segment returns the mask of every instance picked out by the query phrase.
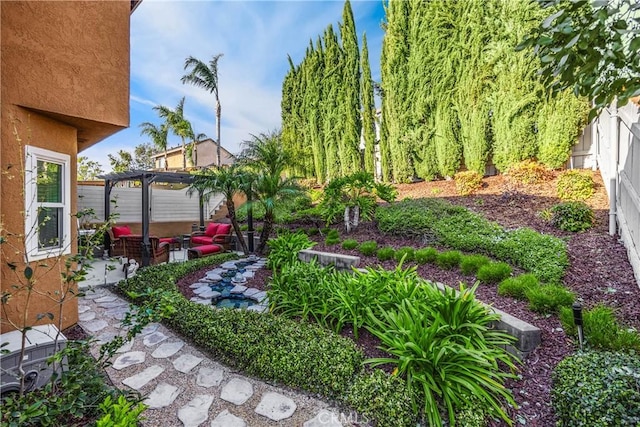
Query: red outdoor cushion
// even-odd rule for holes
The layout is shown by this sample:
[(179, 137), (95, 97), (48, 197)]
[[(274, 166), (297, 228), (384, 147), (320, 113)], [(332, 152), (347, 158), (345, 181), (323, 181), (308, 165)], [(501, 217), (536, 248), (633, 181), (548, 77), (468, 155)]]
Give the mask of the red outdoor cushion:
[(215, 237), (215, 242), (220, 242), (224, 243), (225, 240), (224, 235), (226, 235), (230, 234), (231, 229), (232, 225), (230, 224), (219, 224), (216, 235), (223, 235), (216, 238)]
[(129, 226), (113, 226), (112, 228), (112, 232), (114, 236), (114, 238), (120, 238), (121, 236), (130, 235), (132, 234)]
[(215, 223), (209, 223), (205, 231), (205, 236), (212, 237), (218, 233), (217, 229), (218, 231), (219, 224)]
[(194, 248), (189, 249), (193, 251), (199, 252), (200, 256), (208, 255), (214, 253), (216, 253), (222, 251), (222, 247), (221, 246), (212, 244), (213, 245), (205, 245)]
[(193, 244), (202, 245), (210, 245), (212, 242), (212, 237), (202, 236), (194, 236), (190, 239)]
[(171, 243), (169, 244), (177, 243), (177, 239), (173, 237), (167, 237), (165, 238), (159, 238), (159, 242), (162, 243)]

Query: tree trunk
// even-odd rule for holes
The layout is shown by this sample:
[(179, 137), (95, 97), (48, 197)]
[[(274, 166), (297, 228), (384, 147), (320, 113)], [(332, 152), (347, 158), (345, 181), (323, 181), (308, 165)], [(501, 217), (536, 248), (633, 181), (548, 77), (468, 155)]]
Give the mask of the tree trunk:
[(226, 204), (228, 211), (229, 217), (233, 226), (237, 239), (240, 244), (245, 255), (248, 255), (249, 253), (245, 239), (243, 237), (242, 232), (236, 218), (235, 205), (232, 198), (226, 198)]
[(221, 148), (220, 129), (221, 111), (221, 107), (220, 103), (218, 99), (216, 99), (216, 120), (217, 142), (217, 167), (219, 168), (221, 165)]
[(193, 144), (193, 150), (192, 159), (194, 167), (196, 167), (198, 166), (197, 161), (197, 141), (194, 141)]
[(184, 139), (182, 139), (182, 146), (183, 164), (183, 170), (186, 170), (186, 151)]
[(164, 155), (164, 168), (166, 172), (168, 170), (167, 155), (167, 151), (165, 148)]
[(274, 216), (273, 212), (266, 212), (264, 217), (263, 228), (260, 237), (259, 244), (257, 249), (257, 253), (261, 255), (263, 254), (273, 227), (274, 220)]

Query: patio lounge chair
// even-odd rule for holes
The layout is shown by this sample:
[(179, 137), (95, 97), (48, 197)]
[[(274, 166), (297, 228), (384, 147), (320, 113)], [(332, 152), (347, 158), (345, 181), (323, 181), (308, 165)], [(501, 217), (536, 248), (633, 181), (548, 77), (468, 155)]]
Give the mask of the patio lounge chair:
[(232, 233), (232, 224), (214, 223), (209, 223), (204, 232), (200, 231), (192, 232), (190, 240), (190, 247), (195, 247), (203, 245), (211, 245), (213, 244), (222, 246), (225, 250), (229, 250), (231, 247)]
[(109, 255), (113, 257), (125, 256), (124, 240), (120, 237), (131, 235), (131, 231), (129, 226), (113, 226), (107, 230), (109, 240), (108, 245)]
[[(149, 237), (151, 247), (150, 250), (150, 260), (149, 265), (159, 264), (165, 262), (169, 262), (170, 252), (170, 243), (160, 242), (158, 237)], [(124, 255), (129, 259), (135, 259), (139, 265), (143, 266), (142, 257), (142, 247), (143, 237), (139, 235), (121, 236), (124, 241), (125, 253)]]

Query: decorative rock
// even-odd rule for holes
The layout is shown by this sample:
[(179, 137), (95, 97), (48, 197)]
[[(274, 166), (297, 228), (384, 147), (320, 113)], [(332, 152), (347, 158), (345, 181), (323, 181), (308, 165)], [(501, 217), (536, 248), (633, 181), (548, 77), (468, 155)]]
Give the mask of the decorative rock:
[(88, 300), (94, 300), (102, 297), (108, 294), (105, 293), (107, 292), (101, 291), (87, 291), (83, 298), (87, 299)]
[(244, 292), (244, 296), (246, 297), (250, 297), (260, 292), (261, 291), (255, 288), (247, 288)]
[(202, 285), (194, 290), (194, 294), (199, 295), (200, 295), (205, 292), (210, 291), (211, 289), (208, 285), (204, 284), (206, 285)]
[(165, 343), (162, 344), (150, 355), (154, 358), (167, 358), (172, 356), (180, 350), (184, 346), (184, 342), (180, 341), (175, 341), (177, 342)]
[(97, 298), (93, 301), (96, 303), (106, 303), (116, 301), (117, 297), (112, 295), (109, 295), (98, 298)]
[(197, 301), (194, 301), (198, 304), (205, 305), (209, 305), (211, 304), (211, 300), (205, 300), (201, 299)]
[(123, 307), (128, 307), (127, 303), (123, 301), (116, 301), (112, 302), (106, 302), (97, 304), (99, 307), (108, 309), (112, 308)]
[(228, 410), (224, 410), (211, 422), (210, 427), (246, 427), (246, 423), (243, 419), (232, 414)]
[(247, 279), (253, 278), (255, 274), (254, 272), (250, 271), (244, 271), (246, 272), (242, 273), (243, 277), (245, 277)]
[(86, 330), (90, 332), (96, 332), (101, 330), (107, 327), (108, 326), (107, 322), (101, 319), (96, 319), (98, 320), (94, 320), (87, 322), (83, 322), (83, 325)]
[(208, 419), (208, 411), (213, 401), (214, 397), (210, 395), (198, 395), (184, 406), (178, 410), (178, 417), (182, 422), (185, 427), (196, 427)]
[(323, 408), (314, 418), (307, 421), (303, 424), (303, 427), (340, 427), (344, 426), (339, 421), (340, 417), (334, 413), (327, 410)]
[(135, 351), (133, 352), (128, 352), (118, 357), (114, 362), (112, 366), (115, 370), (120, 370), (133, 365), (137, 364), (144, 363), (145, 359), (145, 352), (141, 351)]
[(90, 310), (91, 308), (89, 306), (83, 305), (79, 305), (78, 308), (78, 313), (80, 314), (85, 313), (85, 312)]
[(256, 413), (275, 421), (279, 421), (291, 417), (295, 411), (297, 407), (293, 400), (281, 394), (272, 392), (268, 392), (263, 395), (261, 400), (255, 410)]
[(239, 285), (235, 285), (230, 291), (231, 294), (240, 294), (245, 293), (243, 292), (248, 289), (247, 288), (246, 286)]
[(222, 280), (222, 276), (220, 274), (214, 273), (208, 273), (206, 276), (209, 280), (214, 281), (220, 281)]
[(184, 354), (173, 361), (174, 368), (180, 372), (187, 373), (201, 362), (204, 359), (188, 354)]
[(216, 268), (207, 272), (207, 275), (212, 274), (218, 274), (218, 275), (222, 274), (225, 270), (221, 268)]
[(165, 369), (158, 365), (154, 365), (145, 369), (139, 373), (123, 380), (122, 383), (126, 385), (135, 390), (139, 390), (140, 389), (163, 372)]
[(264, 305), (258, 304), (256, 305), (254, 305), (247, 307), (248, 312), (249, 311), (256, 311), (254, 312), (262, 313), (268, 310), (268, 307)]
[(105, 313), (105, 315), (109, 316), (117, 320), (123, 320), (126, 316), (126, 315), (129, 311), (129, 307), (118, 307), (107, 310)]
[(235, 261), (230, 261), (222, 264), (219, 266), (223, 269), (235, 269), (237, 268), (236, 263)]
[(199, 295), (202, 298), (206, 299), (210, 299), (217, 295), (218, 296), (221, 294), (208, 288), (207, 290)]
[(110, 341), (117, 336), (117, 334), (113, 332), (106, 332), (96, 337), (98, 345), (99, 344), (104, 344)]
[(95, 319), (96, 315), (96, 313), (92, 311), (88, 311), (78, 315), (78, 320), (82, 322), (87, 322)]
[(201, 367), (198, 372), (196, 380), (196, 384), (202, 387), (208, 388), (214, 386), (218, 386), (222, 382), (224, 374), (223, 370), (219, 369), (214, 369), (206, 367)]
[(140, 333), (142, 335), (148, 335), (153, 333), (156, 332), (159, 326), (159, 324), (155, 323), (151, 323), (143, 328)]
[(164, 407), (171, 405), (180, 393), (180, 390), (176, 387), (169, 384), (163, 382), (157, 385), (155, 389), (151, 393), (144, 402), (148, 407), (152, 409), (156, 409)]
[(264, 300), (267, 296), (266, 292), (262, 291), (259, 292), (251, 296), (253, 297), (250, 298), (257, 300), (255, 301), (260, 301)]
[(161, 332), (157, 331), (144, 337), (143, 342), (145, 346), (149, 347), (157, 344), (167, 339), (168, 337)]
[(247, 401), (253, 394), (253, 386), (248, 381), (238, 378), (233, 378), (224, 386), (221, 392), (221, 399), (232, 403), (236, 405), (241, 405)]

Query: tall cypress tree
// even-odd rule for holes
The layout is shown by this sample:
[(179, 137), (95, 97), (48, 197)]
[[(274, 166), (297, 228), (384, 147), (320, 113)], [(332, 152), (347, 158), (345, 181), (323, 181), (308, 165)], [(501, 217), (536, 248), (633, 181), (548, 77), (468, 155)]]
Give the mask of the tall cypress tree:
[(361, 86), (362, 108), (362, 124), (364, 144), (364, 167), (367, 172), (375, 174), (375, 109), (375, 105), (373, 87), (373, 81), (372, 81), (366, 33), (362, 36), (362, 67)]
[(340, 176), (342, 170), (340, 161), (339, 148), (342, 132), (342, 119), (340, 116), (340, 106), (339, 102), (342, 79), (342, 56), (337, 36), (330, 24), (324, 33), (323, 40), (325, 48), (324, 55), (324, 63), (321, 107), (322, 109), (322, 123), (324, 142), (324, 149), (326, 157), (327, 174), (326, 179), (329, 180)]
[(315, 176), (319, 182), (323, 182), (326, 173), (325, 152), (322, 140), (322, 120), (320, 107), (322, 96), (322, 88), (321, 86), (323, 74), (324, 62), (322, 46), (319, 39), (316, 48), (310, 47), (311, 53), (307, 59), (308, 65), (305, 72), (306, 88), (306, 99), (305, 112), (306, 126), (305, 126), (307, 138), (305, 143), (309, 145), (312, 156), (308, 156), (313, 166), (313, 173), (309, 176)]
[(343, 57), (340, 107), (344, 125), (341, 137), (340, 154), (342, 175), (346, 175), (363, 169), (360, 152), (360, 143), (362, 126), (361, 122), (360, 105), (360, 56), (357, 35), (350, 0), (345, 0), (342, 17), (343, 22), (340, 27)]

